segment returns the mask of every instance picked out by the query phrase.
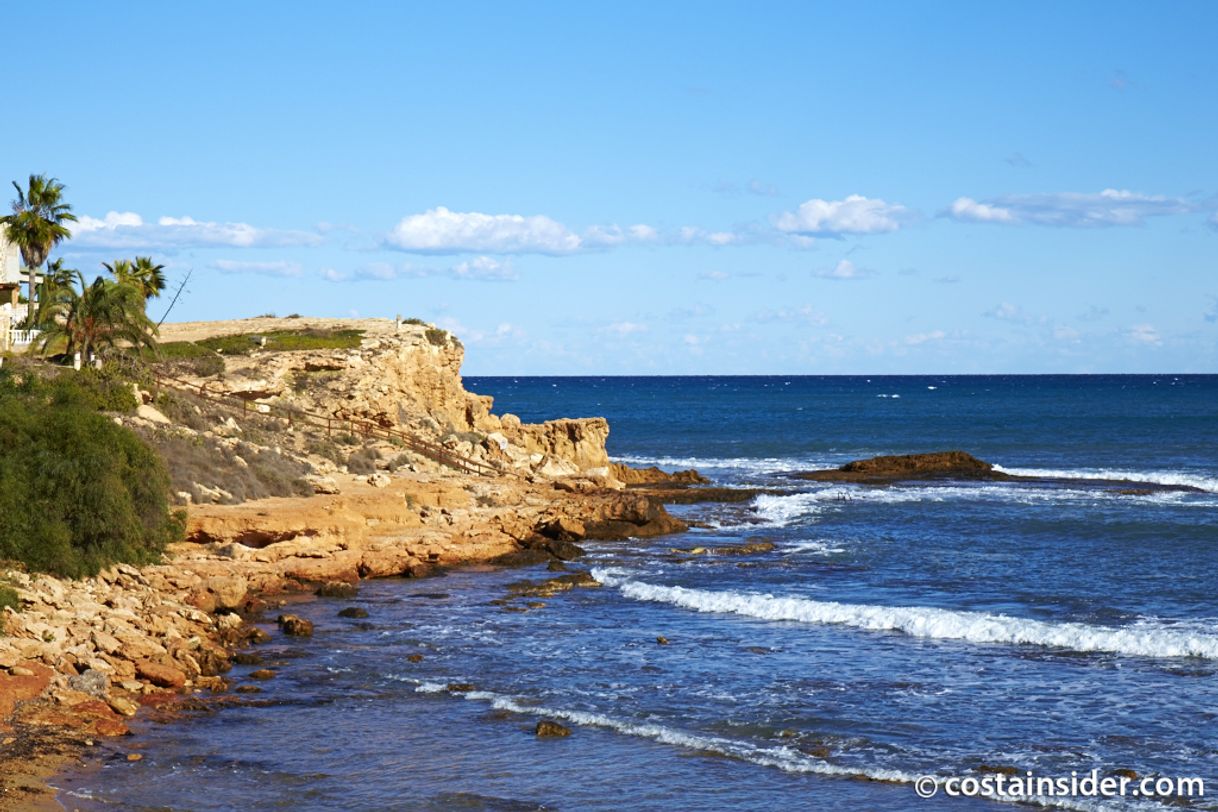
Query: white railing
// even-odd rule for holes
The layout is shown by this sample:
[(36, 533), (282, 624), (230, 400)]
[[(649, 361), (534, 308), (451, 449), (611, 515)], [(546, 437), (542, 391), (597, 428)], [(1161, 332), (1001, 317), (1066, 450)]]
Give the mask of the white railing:
[(9, 330), (9, 346), (25, 346), (30, 344), (37, 338), (41, 331), (36, 329), (28, 330)]

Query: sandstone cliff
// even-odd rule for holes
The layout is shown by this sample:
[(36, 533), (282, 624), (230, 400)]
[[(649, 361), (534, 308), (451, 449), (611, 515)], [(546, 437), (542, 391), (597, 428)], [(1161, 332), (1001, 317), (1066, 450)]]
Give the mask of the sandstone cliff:
[[(358, 348), (291, 351), (258, 351), (225, 357), (225, 370), (218, 376), (190, 378), (212, 391), (237, 395), (257, 404), (274, 404), (338, 418), (357, 418), (421, 434), (461, 454), (521, 472), (551, 478), (588, 475), (614, 485), (606, 449), (609, 427), (604, 418), (558, 419), (539, 424), (524, 424), (513, 414), (493, 414), (493, 398), (466, 391), (460, 375), (465, 349), (456, 337), (430, 326), (375, 319), (349, 320), (293, 319), (288, 325), (295, 329), (358, 329), (364, 332)], [(162, 341), (194, 340), (219, 334), (270, 332), (285, 327), (283, 319), (255, 319), (232, 322), (165, 325)]]

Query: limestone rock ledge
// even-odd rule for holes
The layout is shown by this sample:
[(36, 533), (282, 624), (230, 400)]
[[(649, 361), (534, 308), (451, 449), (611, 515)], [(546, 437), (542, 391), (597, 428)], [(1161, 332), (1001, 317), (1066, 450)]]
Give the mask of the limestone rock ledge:
[[(562, 418), (539, 424), (524, 424), (513, 414), (493, 414), (493, 398), (465, 390), (460, 373), (465, 351), (458, 338), (432, 327), (365, 318), (361, 320), (293, 320), (292, 327), (354, 327), (365, 331), (359, 349), (313, 350), (276, 352), (259, 351), (226, 357), (226, 370), (220, 379), (188, 378), (214, 392), (235, 395), (251, 402), (286, 406), (336, 418), (355, 418), (419, 434), (463, 455), (548, 479), (582, 474), (613, 484), (606, 447), (610, 427), (604, 418)], [(163, 341), (223, 332), (226, 325), (249, 331), (254, 326), (280, 328), (273, 320), (255, 320), (207, 324), (164, 325)]]

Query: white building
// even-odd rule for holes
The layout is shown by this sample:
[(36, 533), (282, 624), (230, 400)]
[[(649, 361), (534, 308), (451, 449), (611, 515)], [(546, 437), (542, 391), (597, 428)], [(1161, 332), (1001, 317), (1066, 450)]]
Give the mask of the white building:
[(21, 257), (17, 246), (7, 241), (4, 227), (0, 225), (0, 305), (11, 304), (14, 308), (18, 303), (18, 296), (24, 276), (21, 269)]
[(0, 226), (0, 352), (9, 350), (19, 343), (27, 343), (31, 338), (29, 331), (13, 331), (12, 327), (23, 322), (26, 318), (27, 306), (18, 302), (24, 276), (21, 269), (21, 258), (18, 248), (7, 240), (3, 226)]

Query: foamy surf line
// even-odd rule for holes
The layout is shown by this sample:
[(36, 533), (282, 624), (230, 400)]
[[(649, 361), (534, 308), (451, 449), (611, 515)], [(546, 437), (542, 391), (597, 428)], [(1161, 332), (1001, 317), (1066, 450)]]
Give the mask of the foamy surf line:
[(634, 465), (655, 465), (665, 469), (736, 470), (759, 474), (781, 473), (819, 467), (834, 467), (842, 462), (827, 462), (817, 459), (767, 457), (763, 458), (738, 457), (734, 458), (696, 457), (657, 457), (633, 455), (614, 456), (614, 461)]
[[(910, 785), (926, 775), (895, 769), (833, 764), (790, 747), (757, 745), (742, 741), (683, 731), (652, 723), (630, 722), (594, 712), (549, 707), (527, 703), (506, 695), (483, 690), (449, 692), (466, 700), (488, 703), (492, 708), (517, 714), (561, 720), (582, 727), (598, 728), (695, 751), (709, 752), (792, 773)], [(1112, 805), (1086, 799), (1013, 796), (990, 794), (977, 796), (1000, 802), (1029, 804), (1085, 811), (1113, 809)], [(415, 692), (429, 694), (445, 693), (449, 689), (443, 684), (407, 678), (403, 681), (416, 683)], [(1136, 808), (1157, 809), (1161, 807), (1147, 805)], [(1126, 804), (1120, 808), (1133, 808)]]
[(1131, 483), (1144, 483), (1167, 486), (1190, 487), (1213, 493), (1218, 493), (1218, 478), (1192, 473), (1165, 471), (1135, 471), (1104, 469), (1054, 469), (1007, 467), (995, 464), (994, 470), (1011, 475), (1050, 479), (1068, 479), (1127, 481)]
[(1082, 653), (1107, 653), (1152, 658), (1194, 657), (1218, 660), (1218, 636), (1163, 628), (1117, 628), (1075, 623), (1054, 623), (987, 613), (949, 610), (929, 607), (895, 607), (820, 601), (789, 597), (657, 585), (626, 579), (594, 567), (593, 576), (607, 586), (617, 587), (624, 596), (637, 600), (665, 603), (699, 612), (732, 614), (765, 620), (800, 622), (821, 625), (839, 625), (870, 631), (898, 632), (915, 637), (985, 644), (1028, 645), (1064, 649)]

